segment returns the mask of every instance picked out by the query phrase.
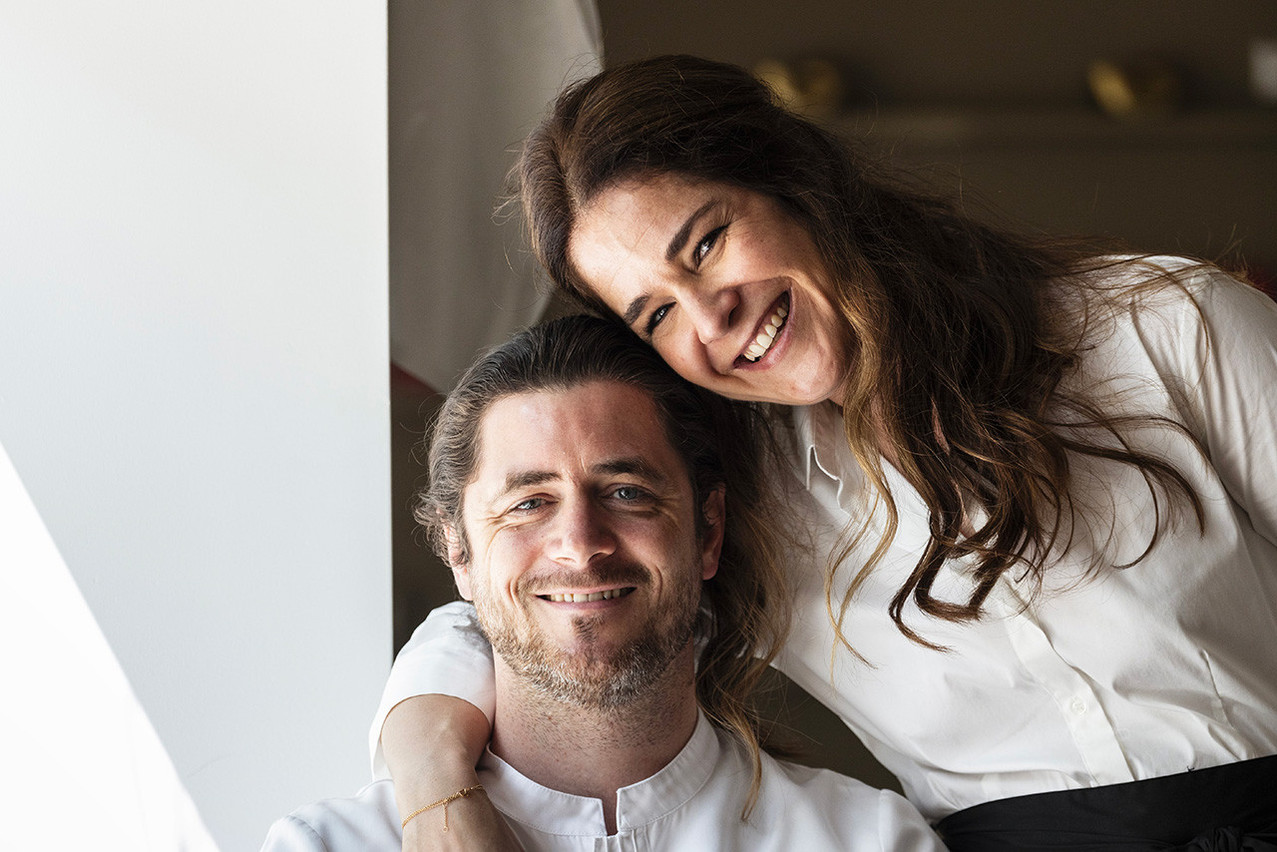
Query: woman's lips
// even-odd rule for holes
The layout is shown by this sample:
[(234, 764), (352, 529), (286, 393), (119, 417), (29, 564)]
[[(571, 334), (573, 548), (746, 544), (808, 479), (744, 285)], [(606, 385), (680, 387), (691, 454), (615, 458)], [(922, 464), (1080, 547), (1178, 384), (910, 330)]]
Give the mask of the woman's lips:
[(759, 328), (754, 339), (746, 348), (741, 356), (749, 363), (754, 363), (761, 359), (771, 348), (780, 332), (785, 326), (789, 312), (790, 296), (787, 291), (779, 298), (766, 318)]

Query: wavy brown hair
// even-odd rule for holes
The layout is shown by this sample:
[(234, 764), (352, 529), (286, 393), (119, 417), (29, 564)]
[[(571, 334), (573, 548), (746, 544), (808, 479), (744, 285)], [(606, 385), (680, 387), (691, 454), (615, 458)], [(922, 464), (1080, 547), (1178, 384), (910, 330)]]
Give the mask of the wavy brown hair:
[[(1148, 554), (1169, 518), (1170, 496), (1183, 498), (1203, 525), (1202, 505), (1184, 476), (1170, 464), (1133, 446), (1126, 436), (1135, 425), (1183, 429), (1162, 418), (1111, 414), (1105, 400), (1065, 386), (1083, 354), (1099, 306), (1112, 296), (1099, 273), (1124, 264), (1149, 288), (1175, 285), (1174, 277), (1152, 265), (1103, 257), (1094, 244), (1024, 237), (977, 222), (953, 203), (880, 166), (846, 141), (783, 108), (771, 90), (739, 67), (687, 56), (663, 56), (609, 69), (564, 91), (526, 142), (514, 174), (533, 248), (555, 284), (595, 311), (609, 310), (569, 261), (569, 243), (577, 215), (596, 195), (622, 181), (667, 174), (734, 185), (774, 198), (811, 236), (833, 280), (834, 297), (849, 329), (851, 374), (841, 392), (845, 436), (887, 514), (886, 532), (856, 571), (841, 601), (834, 601), (834, 577), (868, 533), (868, 521), (848, 529), (826, 572), (827, 599), (839, 636), (848, 605), (895, 535), (898, 514), (879, 459), (888, 456), (923, 499), (930, 513), (930, 543), (890, 603), (890, 615), (905, 636), (930, 644), (902, 619), (909, 599), (930, 616), (956, 621), (976, 619), (996, 581), (1009, 570), (1039, 583), (1050, 555), (1068, 549), (1083, 507), (1074, 505), (1070, 486), (1073, 460), (1082, 455), (1134, 466), (1153, 492), (1158, 514), (1154, 535), (1135, 563)], [(967, 600), (942, 600), (931, 589), (944, 561), (972, 556), (975, 583)], [(988, 514), (977, 529), (963, 529), (971, 504)]]
[(594, 381), (615, 382), (640, 389), (653, 400), (668, 439), (684, 466), (693, 487), (697, 534), (704, 534), (704, 518), (700, 511), (707, 496), (717, 487), (726, 487), (726, 524), (717, 575), (702, 584), (702, 616), (696, 635), (701, 644), (695, 681), (698, 704), (712, 723), (737, 735), (748, 747), (754, 763), (754, 782), (743, 816), (752, 808), (761, 778), (760, 745), (765, 742), (767, 729), (754, 701), (761, 677), (774, 658), (789, 628), (790, 598), (782, 557), (790, 542), (782, 538), (783, 516), (765, 484), (778, 475), (768, 424), (756, 406), (727, 400), (685, 381), (616, 320), (575, 315), (530, 328), (484, 354), (465, 373), (443, 405), (433, 427), (429, 453), (429, 487), (419, 495), (415, 516), (426, 528), (442, 560), (450, 562), (444, 529), (457, 532), (464, 562), (470, 558), (462, 517), (465, 488), (473, 478), (478, 462), (480, 428), (484, 414), (499, 399), (514, 394), (571, 388)]

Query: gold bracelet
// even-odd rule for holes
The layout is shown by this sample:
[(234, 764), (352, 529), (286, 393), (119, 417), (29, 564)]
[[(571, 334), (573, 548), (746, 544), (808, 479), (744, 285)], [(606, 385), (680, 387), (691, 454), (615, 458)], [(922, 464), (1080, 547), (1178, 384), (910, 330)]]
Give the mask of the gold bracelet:
[(408, 822), (422, 813), (440, 806), (444, 807), (444, 832), (448, 831), (447, 805), (451, 802), (461, 798), (467, 798), (472, 792), (483, 790), (482, 784), (477, 784), (462, 789), (437, 801), (417, 809), (402, 820), (401, 828), (406, 828)]

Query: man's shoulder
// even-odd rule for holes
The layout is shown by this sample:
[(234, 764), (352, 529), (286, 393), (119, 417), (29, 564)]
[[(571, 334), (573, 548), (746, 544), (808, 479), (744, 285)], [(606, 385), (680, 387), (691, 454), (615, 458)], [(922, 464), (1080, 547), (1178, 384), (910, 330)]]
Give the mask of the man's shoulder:
[(391, 780), (383, 779), (369, 784), (353, 796), (324, 799), (301, 807), (273, 824), (261, 852), (309, 852), (314, 849), (329, 852), (359, 852), (363, 850), (399, 850), (401, 846), (400, 826)]
[[(775, 839), (788, 833), (810, 839), (809, 849), (851, 849), (942, 850), (943, 846), (917, 810), (902, 797), (892, 791), (876, 788), (850, 777), (828, 769), (811, 767), (763, 754), (761, 782), (757, 799), (744, 830)], [(722, 750), (719, 773), (747, 785), (752, 775), (748, 751), (737, 739), (720, 732)]]

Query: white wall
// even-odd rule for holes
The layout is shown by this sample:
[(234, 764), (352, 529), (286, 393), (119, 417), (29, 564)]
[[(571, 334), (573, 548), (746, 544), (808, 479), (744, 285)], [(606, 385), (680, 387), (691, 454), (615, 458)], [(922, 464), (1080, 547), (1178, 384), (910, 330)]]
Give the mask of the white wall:
[[(9, 699), (0, 703), (0, 819), (7, 849), (87, 849), (138, 852), (208, 852), (216, 849), (176, 771), (5, 452), (0, 445), (0, 566), (0, 649), (0, 678)], [(42, 700), (20, 700), (37, 694)]]
[[(273, 818), (317, 796), (350, 793), (366, 778), (364, 734), (387, 670), (390, 644), (385, 207), (385, 13), (383, 4), (273, 0), (90, 2), (86, 0), (0, 1), (0, 438), (211, 831), (224, 849), (256, 848)], [(5, 701), (41, 702), (42, 695), (6, 696)], [(40, 654), (39, 646), (3, 652)]]

